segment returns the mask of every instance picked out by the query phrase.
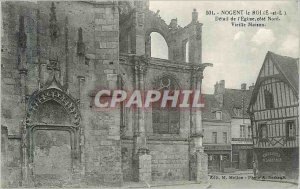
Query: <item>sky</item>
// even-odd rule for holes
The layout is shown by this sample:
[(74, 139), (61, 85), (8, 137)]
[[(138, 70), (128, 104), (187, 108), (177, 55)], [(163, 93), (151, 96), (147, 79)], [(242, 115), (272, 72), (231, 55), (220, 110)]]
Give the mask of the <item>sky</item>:
[[(214, 84), (218, 81), (225, 80), (225, 88), (240, 88), (242, 83), (246, 83), (247, 87), (255, 82), (264, 59), (267, 52), (271, 51), (275, 53), (296, 58), (299, 58), (299, 18), (296, 1), (292, 1), (150, 1), (150, 9), (155, 12), (160, 9), (159, 15), (169, 24), (172, 18), (177, 18), (179, 26), (183, 27), (191, 22), (192, 12), (195, 7), (199, 14), (198, 21), (203, 23), (202, 34), (202, 62), (213, 63), (213, 67), (205, 68), (202, 90), (206, 94), (214, 92)], [(265, 27), (232, 27), (230, 22), (216, 22), (214, 16), (206, 15), (206, 10), (212, 10), (216, 12), (223, 10), (241, 10), (264, 10), (277, 11), (279, 10), (286, 11), (287, 15), (280, 18), (281, 20), (277, 22), (267, 22)], [(151, 44), (159, 46), (152, 49), (152, 56), (157, 57), (166, 58), (166, 44), (161, 36), (152, 34)]]

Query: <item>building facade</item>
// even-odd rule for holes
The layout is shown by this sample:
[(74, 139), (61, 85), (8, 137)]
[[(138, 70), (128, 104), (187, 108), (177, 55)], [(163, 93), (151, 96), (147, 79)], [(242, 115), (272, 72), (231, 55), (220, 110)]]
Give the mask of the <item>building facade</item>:
[(221, 80), (215, 84), (214, 96), (217, 102), (223, 111), (227, 113), (228, 118), (227, 118), (230, 123), (230, 137), (231, 152), (230, 159), (232, 168), (243, 170), (252, 168), (253, 155), (252, 150), (253, 152), (252, 134), (249, 114), (247, 113), (247, 109), (250, 99), (253, 88), (251, 85), (248, 89), (245, 83), (241, 84), (241, 89), (231, 89), (225, 87), (225, 81)]
[(256, 82), (254, 90), (250, 101), (249, 112), (251, 116), (251, 120), (253, 133), (254, 151), (254, 157), (257, 164), (258, 172), (258, 176), (283, 176), (290, 178), (298, 179), (299, 167), (299, 135), (298, 137), (299, 129), (299, 116), (298, 112), (299, 104), (298, 88), (299, 82), (299, 59), (278, 55), (269, 51), (266, 56)]
[(223, 172), (227, 168), (231, 167), (231, 122), (229, 112), (223, 109), (222, 109), (218, 102), (213, 94), (204, 94), (204, 98), (205, 106), (203, 110), (203, 121), (204, 136), (203, 141), (205, 154), (206, 152), (208, 156), (208, 168), (209, 172)]
[[(203, 132), (200, 110), (157, 109), (153, 107), (148, 110), (137, 108), (126, 108), (121, 104), (115, 109), (97, 109), (94, 104), (95, 95), (99, 89), (112, 90), (118, 88), (129, 90), (172, 89), (185, 89), (200, 90), (204, 68), (209, 64), (202, 64), (201, 56), (202, 36), (202, 25), (198, 20), (197, 10), (192, 11), (192, 20), (183, 28), (177, 25), (177, 19), (173, 19), (169, 25), (157, 14), (149, 10), (149, 1), (95, 2), (41, 2), (2, 2), (2, 71), (1, 75), (2, 107), (2, 146), (1, 150), (2, 164), (2, 187), (83, 186), (121, 185), (127, 181), (178, 180), (191, 180), (202, 181), (207, 178), (207, 158), (202, 145)], [(151, 39), (149, 35), (153, 32), (159, 32), (165, 39), (169, 47), (168, 60), (151, 58)], [(189, 49), (188, 54), (184, 50), (188, 44)]]

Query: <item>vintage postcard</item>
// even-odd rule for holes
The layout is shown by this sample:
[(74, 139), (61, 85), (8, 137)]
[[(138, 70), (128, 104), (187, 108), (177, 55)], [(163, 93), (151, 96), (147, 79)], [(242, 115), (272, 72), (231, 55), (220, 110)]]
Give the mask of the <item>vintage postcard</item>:
[(174, 1), (140, 0), (106, 1), (102, 0), (80, 1), (8, 1), (1, 1), (1, 187), (6, 188), (158, 188), (216, 189), (245, 188), (298, 188), (299, 164), (299, 44), (300, 3), (295, 0), (270, 0), (252, 1), (248, 0)]

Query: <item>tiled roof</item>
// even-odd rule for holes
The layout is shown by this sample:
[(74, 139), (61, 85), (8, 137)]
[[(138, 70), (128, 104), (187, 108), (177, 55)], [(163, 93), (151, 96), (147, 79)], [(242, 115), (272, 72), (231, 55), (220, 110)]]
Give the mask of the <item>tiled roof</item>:
[[(225, 91), (223, 105), (224, 109), (226, 109), (229, 113), (232, 118), (249, 118), (249, 116), (247, 112), (247, 110), (250, 100), (252, 92), (253, 91), (248, 90), (236, 89), (229, 89), (225, 88)], [(241, 109), (241, 113), (240, 115), (236, 115), (235, 111), (234, 113), (234, 108)]]
[(204, 107), (202, 112), (202, 116), (203, 120), (217, 120), (216, 117), (215, 112), (218, 111), (222, 111), (222, 120), (219, 121), (230, 121), (230, 117), (228, 111), (220, 107), (219, 103), (218, 102), (214, 96), (213, 94), (203, 94), (204, 100)]
[[(297, 95), (298, 97), (299, 89), (299, 69), (298, 71), (299, 65), (299, 59), (280, 55), (274, 53), (269, 51), (266, 55), (266, 57), (265, 59), (271, 58), (275, 65), (279, 71), (287, 81), (290, 85)], [(259, 87), (259, 83), (257, 79), (251, 99), (250, 104), (253, 104), (255, 101), (258, 91)]]
[(299, 76), (298, 63), (299, 59), (290, 57), (284, 56), (279, 55), (272, 52), (268, 52), (279, 68), (282, 73), (286, 78), (294, 89), (298, 92), (299, 88)]

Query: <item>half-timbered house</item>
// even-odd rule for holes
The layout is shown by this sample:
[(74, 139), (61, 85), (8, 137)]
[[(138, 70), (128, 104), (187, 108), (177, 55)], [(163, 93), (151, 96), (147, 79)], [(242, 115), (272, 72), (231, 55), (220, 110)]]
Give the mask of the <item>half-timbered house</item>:
[(298, 164), (299, 152), (298, 148), (299, 138), (298, 134), (299, 130), (298, 109), (299, 105), (298, 100), (299, 99), (298, 92), (299, 76), (298, 69), (299, 59), (278, 55), (269, 51), (266, 56), (256, 82), (252, 95), (248, 111), (249, 111), (252, 125), (254, 151), (254, 155), (258, 171), (258, 176), (272, 177), (277, 176), (284, 176), (288, 178), (298, 178)]

